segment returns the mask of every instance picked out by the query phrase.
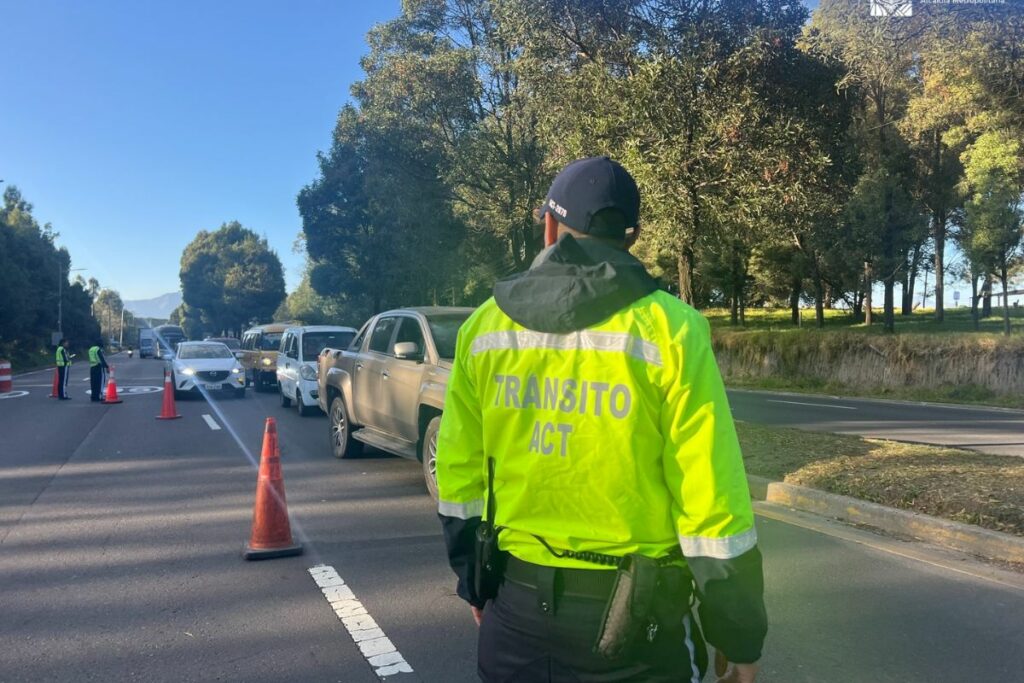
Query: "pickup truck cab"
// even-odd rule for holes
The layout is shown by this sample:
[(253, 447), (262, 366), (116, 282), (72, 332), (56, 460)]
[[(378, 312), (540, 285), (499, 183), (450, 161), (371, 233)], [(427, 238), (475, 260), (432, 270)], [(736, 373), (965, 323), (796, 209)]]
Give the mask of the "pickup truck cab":
[(328, 414), (330, 444), (334, 457), (343, 458), (358, 455), (364, 443), (396, 455), (421, 462), (428, 491), (436, 499), (436, 441), (447, 383), (453, 361), (458, 330), (472, 312), (471, 308), (425, 307), (397, 309), (378, 314), (367, 322), (347, 349), (324, 348), (318, 359), (318, 404)]

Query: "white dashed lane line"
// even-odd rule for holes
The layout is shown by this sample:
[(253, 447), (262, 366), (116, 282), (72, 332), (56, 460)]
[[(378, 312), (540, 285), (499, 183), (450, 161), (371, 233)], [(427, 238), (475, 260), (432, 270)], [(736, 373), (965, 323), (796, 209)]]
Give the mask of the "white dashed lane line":
[(222, 430), (220, 426), (212, 416), (208, 414), (203, 414), (202, 417), (207, 424), (211, 430), (216, 431)]
[(318, 565), (308, 570), (337, 616), (341, 621), (369, 664), (380, 678), (388, 680), (417, 680), (411, 667), (332, 566)]

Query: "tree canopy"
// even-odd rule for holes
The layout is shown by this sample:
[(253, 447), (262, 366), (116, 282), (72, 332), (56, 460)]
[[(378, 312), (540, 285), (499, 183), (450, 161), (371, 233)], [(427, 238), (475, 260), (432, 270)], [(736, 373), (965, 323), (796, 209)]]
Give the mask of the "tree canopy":
[(240, 333), (248, 324), (258, 321), (267, 321), (285, 298), (283, 270), (279, 257), (269, 248), (267, 240), (233, 220), (214, 231), (200, 231), (182, 254), (180, 275), (184, 305), (176, 315), (190, 337), (199, 337), (205, 334)]
[[(353, 102), (342, 109), (318, 176), (298, 197), (312, 290), (357, 318), (390, 305), (480, 302), (498, 276), (527, 267), (542, 245), (533, 217), (556, 170), (575, 158), (608, 153), (635, 175), (643, 195), (641, 240), (634, 249), (664, 286), (695, 305), (730, 305), (737, 325), (746, 306), (789, 305), (814, 302), (821, 324), (824, 308), (841, 299), (871, 322), (871, 291), (881, 282), (885, 328), (894, 330), (897, 312), (910, 313), (916, 280), (923, 269), (945, 281), (945, 243), (952, 236), (969, 257), (972, 280), (1000, 278), (1003, 261), (1012, 274), (1020, 244), (1019, 197), (1020, 146), (1024, 84), (1024, 17), (1017, 2), (988, 5), (920, 5), (912, 17), (873, 17), (862, 0), (823, 0), (810, 17), (801, 4), (768, 0), (722, 3), (687, 0), (405, 0), (400, 16), (371, 30), (362, 80), (352, 87)], [(991, 164), (998, 145), (1000, 180), (971, 180)]]

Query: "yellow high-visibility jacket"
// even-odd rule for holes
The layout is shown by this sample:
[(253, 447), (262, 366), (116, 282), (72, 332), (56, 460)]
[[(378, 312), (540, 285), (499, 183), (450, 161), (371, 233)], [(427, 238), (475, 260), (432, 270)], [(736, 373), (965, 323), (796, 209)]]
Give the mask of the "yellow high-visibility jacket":
[[(475, 602), (464, 569), (468, 531), (485, 511), (487, 458), (495, 459), (494, 494), (500, 548), (525, 561), (542, 565), (600, 569), (584, 561), (556, 557), (537, 537), (556, 550), (589, 551), (618, 556), (635, 552), (659, 558), (679, 546), (696, 577), (698, 589), (725, 590), (732, 595), (717, 593), (722, 603), (739, 600), (739, 609), (749, 608), (749, 616), (734, 614), (736, 604), (717, 616), (722, 628), (711, 625), (707, 639), (740, 662), (758, 659), (765, 628), (757, 537), (742, 457), (721, 376), (713, 356), (708, 323), (696, 310), (669, 294), (623, 276), (640, 265), (630, 256), (584, 239), (567, 246), (564, 238), (549, 255), (505, 292), (483, 304), (461, 327), (438, 439), (437, 475), (439, 504), (453, 566), (460, 575), (460, 596)], [(577, 310), (594, 319), (611, 308), (616, 310), (587, 326), (556, 320), (546, 332), (527, 328), (505, 310), (526, 322)], [(634, 289), (634, 299), (623, 304), (593, 291), (617, 292), (616, 286)], [(610, 279), (601, 266), (610, 260), (618, 274)], [(736, 620), (748, 625), (733, 629)]]

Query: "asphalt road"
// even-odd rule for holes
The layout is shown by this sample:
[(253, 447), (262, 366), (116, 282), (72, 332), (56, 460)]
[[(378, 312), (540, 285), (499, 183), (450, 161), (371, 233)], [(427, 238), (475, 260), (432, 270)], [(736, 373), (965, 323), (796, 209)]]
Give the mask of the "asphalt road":
[[(322, 563), (334, 567), (416, 673), (387, 680), (475, 681), (475, 628), (466, 607), (456, 598), (433, 505), (425, 492), (418, 464), (372, 452), (356, 460), (335, 461), (327, 447), (327, 423), (324, 417), (301, 418), (270, 394), (250, 394), (244, 399), (178, 402), (183, 420), (157, 422), (161, 394), (126, 394), (120, 406), (89, 404), (81, 364), (73, 369), (74, 401), (49, 400), (49, 375), (19, 376), (15, 387), (30, 394), (0, 401), (0, 681), (319, 681), (368, 682), (379, 680), (306, 571)], [(771, 627), (761, 680), (772, 683), (1016, 681), (1024, 667), (1024, 580), (958, 557), (762, 506), (758, 523), (764, 555)], [(277, 417), (292, 526), (307, 548), (302, 556), (247, 564), (239, 556), (248, 535), (263, 426), (266, 416)], [(162, 365), (158, 361), (115, 358), (120, 388), (160, 385)]]
[(859, 435), (869, 437), (956, 447), (1003, 455), (1024, 456), (1024, 411), (979, 407), (831, 397), (825, 396), (730, 389), (728, 393), (735, 417), (741, 420), (810, 430)]

